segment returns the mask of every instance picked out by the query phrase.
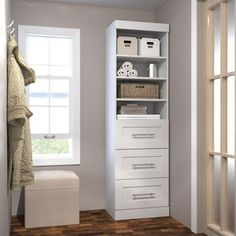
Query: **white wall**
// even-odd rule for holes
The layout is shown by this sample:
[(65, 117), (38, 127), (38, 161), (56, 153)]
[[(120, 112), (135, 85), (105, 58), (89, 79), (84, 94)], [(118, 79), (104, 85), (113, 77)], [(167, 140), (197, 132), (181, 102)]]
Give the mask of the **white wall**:
[(156, 12), (156, 21), (160, 23), (170, 23), (170, 65), (169, 69), (170, 77), (169, 85), (170, 103), (170, 211), (170, 215), (189, 227), (191, 227), (191, 114), (191, 34), (191, 0), (167, 0)]
[[(81, 167), (74, 166), (53, 168), (56, 169), (71, 169), (79, 174), (81, 186), (80, 191), (80, 197), (81, 209), (100, 209), (105, 207), (105, 198), (104, 194), (105, 188), (105, 111), (105, 31), (108, 26), (114, 19), (144, 21), (155, 21), (155, 16), (154, 12), (120, 9), (93, 7), (65, 4), (57, 4), (37, 1), (17, 0), (13, 0), (12, 13), (13, 18), (17, 24), (35, 25), (42, 26), (73, 27), (81, 29)], [(13, 215), (23, 213), (23, 195), (20, 191), (13, 194), (12, 211)]]
[(9, 196), (7, 190), (7, 137), (6, 116), (6, 105), (7, 85), (6, 62), (7, 43), (6, 40), (6, 26), (8, 19), (8, 6), (9, 2), (6, 0), (0, 2), (0, 40), (1, 44), (0, 51), (0, 235), (5, 236), (9, 235)]

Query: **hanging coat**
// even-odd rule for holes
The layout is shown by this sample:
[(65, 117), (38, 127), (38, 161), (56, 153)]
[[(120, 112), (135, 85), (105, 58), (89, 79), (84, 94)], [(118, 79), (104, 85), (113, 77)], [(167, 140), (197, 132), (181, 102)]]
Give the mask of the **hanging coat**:
[(33, 183), (34, 179), (32, 161), (32, 156), (31, 137), (29, 123), (29, 119), (32, 115), (31, 111), (28, 109), (27, 98), (25, 87), (31, 83), (35, 82), (35, 73), (24, 61), (17, 44), (15, 40), (12, 36), (9, 36), (8, 45), (8, 86), (7, 109), (8, 135), (8, 177), (9, 189), (15, 190), (22, 186)]

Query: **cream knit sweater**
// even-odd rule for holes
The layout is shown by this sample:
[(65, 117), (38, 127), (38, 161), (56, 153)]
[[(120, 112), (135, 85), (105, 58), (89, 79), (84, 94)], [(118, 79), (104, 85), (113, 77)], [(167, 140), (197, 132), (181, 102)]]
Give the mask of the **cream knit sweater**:
[(8, 136), (8, 156), (9, 180), (8, 178), (9, 185), (9, 189), (15, 190), (22, 186), (32, 183), (34, 181), (34, 177), (32, 167), (32, 156), (31, 137), (29, 123), (29, 119), (32, 115), (31, 111), (28, 109), (27, 98), (25, 90), (25, 86), (29, 85), (31, 83), (35, 82), (35, 74), (33, 70), (25, 63), (23, 58), (20, 52), (17, 44), (15, 40), (12, 36), (9, 36), (8, 47), (8, 103), (7, 108)]

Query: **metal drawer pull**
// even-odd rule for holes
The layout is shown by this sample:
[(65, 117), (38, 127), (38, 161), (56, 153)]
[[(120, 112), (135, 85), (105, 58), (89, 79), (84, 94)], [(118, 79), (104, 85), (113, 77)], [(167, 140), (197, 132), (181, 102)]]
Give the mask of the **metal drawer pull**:
[(133, 169), (155, 169), (156, 168), (155, 163), (148, 163), (146, 164), (131, 164), (133, 165)]
[(132, 134), (133, 138), (155, 138), (155, 133), (149, 133), (147, 134)]
[(149, 193), (145, 194), (132, 194), (133, 198), (133, 200), (137, 200), (150, 199), (155, 199), (156, 197), (155, 198), (155, 193)]

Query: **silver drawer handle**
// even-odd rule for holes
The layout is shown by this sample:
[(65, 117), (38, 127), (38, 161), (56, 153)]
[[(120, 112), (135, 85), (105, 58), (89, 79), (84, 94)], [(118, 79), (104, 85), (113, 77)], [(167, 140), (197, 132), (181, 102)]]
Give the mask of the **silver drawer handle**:
[(47, 139), (52, 139), (56, 138), (56, 135), (54, 134), (48, 134), (44, 135), (44, 138)]
[(155, 198), (155, 193), (149, 193), (145, 194), (132, 194), (133, 198), (133, 200), (137, 200), (150, 199), (155, 199), (156, 197)]
[(155, 138), (155, 133), (149, 133), (147, 134), (132, 134), (133, 138)]
[(131, 164), (133, 165), (133, 169), (155, 169), (156, 168), (155, 163), (148, 163), (146, 164)]

